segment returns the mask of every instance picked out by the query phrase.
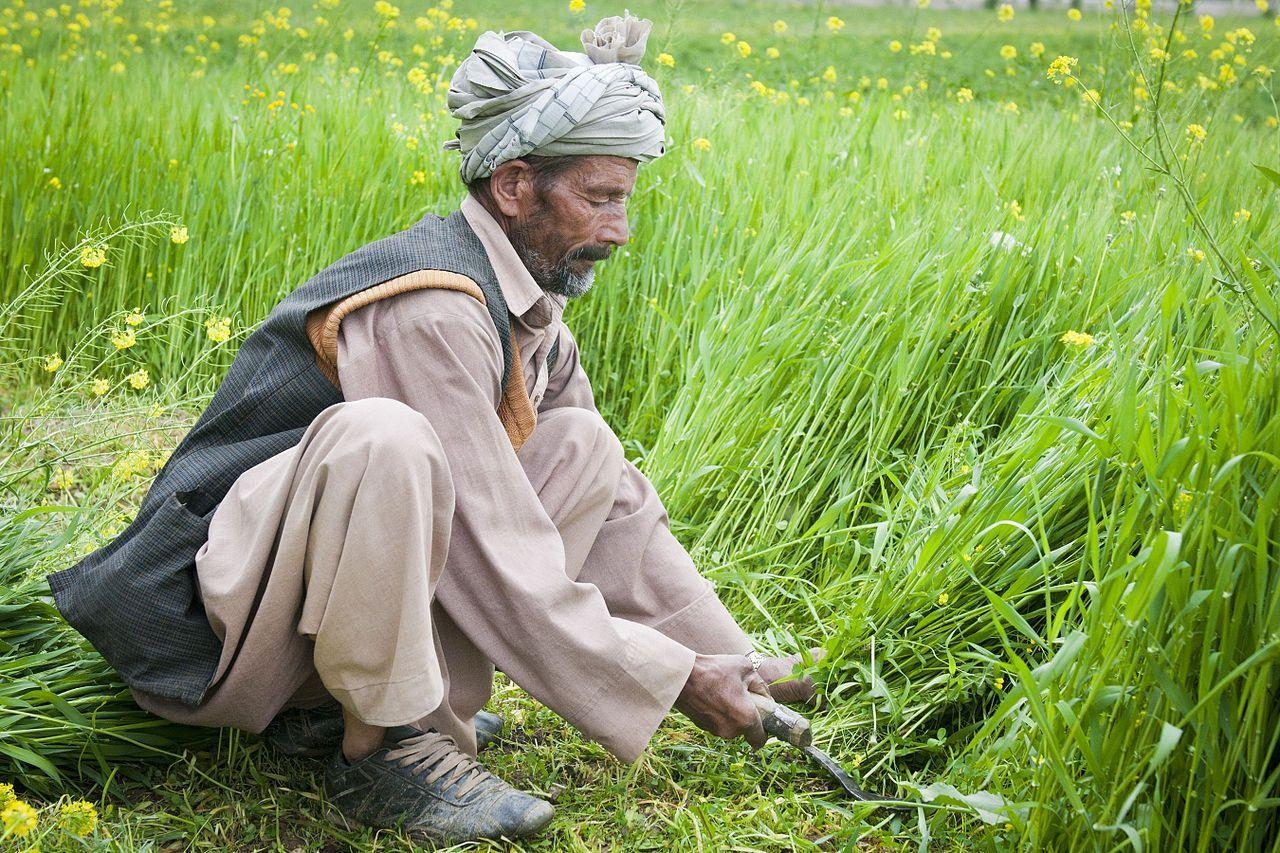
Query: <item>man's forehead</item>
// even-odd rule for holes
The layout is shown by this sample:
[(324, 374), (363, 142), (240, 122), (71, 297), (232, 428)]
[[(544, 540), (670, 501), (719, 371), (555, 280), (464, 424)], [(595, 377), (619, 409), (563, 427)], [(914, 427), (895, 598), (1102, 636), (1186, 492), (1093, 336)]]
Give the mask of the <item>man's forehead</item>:
[(582, 189), (630, 192), (636, 181), (638, 163), (628, 158), (603, 155), (588, 155), (583, 156), (570, 175)]

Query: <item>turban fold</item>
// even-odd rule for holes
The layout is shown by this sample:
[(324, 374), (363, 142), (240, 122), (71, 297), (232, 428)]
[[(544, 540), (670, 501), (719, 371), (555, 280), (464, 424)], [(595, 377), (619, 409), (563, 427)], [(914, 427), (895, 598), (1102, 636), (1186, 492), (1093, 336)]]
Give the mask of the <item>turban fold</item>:
[(561, 51), (532, 32), (484, 33), (452, 77), (447, 102), (453, 116), (461, 121), (456, 138), (445, 144), (445, 148), (462, 152), (461, 175), (465, 183), (488, 176), (502, 163), (528, 155), (615, 155), (647, 162), (663, 154), (664, 114), (659, 86), (638, 66), (652, 23), (629, 16), (608, 18), (581, 34), (585, 53)]

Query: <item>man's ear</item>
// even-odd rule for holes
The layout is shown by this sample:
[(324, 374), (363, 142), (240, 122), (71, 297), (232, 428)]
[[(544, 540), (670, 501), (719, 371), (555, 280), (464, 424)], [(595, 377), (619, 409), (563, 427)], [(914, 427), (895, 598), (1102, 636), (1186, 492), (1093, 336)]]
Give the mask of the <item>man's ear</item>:
[(520, 159), (516, 159), (500, 164), (490, 177), (490, 192), (498, 208), (503, 215), (511, 219), (521, 218), (533, 201), (535, 195), (532, 170), (528, 163)]

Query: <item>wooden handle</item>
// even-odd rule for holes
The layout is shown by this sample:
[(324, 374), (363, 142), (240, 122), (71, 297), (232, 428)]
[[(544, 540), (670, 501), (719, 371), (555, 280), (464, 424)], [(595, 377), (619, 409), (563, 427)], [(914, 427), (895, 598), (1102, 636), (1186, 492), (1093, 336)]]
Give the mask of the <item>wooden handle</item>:
[(755, 693), (750, 693), (761, 719), (762, 726), (768, 734), (799, 748), (810, 746), (812, 739), (811, 726), (808, 720), (794, 711), (778, 704), (769, 698)]

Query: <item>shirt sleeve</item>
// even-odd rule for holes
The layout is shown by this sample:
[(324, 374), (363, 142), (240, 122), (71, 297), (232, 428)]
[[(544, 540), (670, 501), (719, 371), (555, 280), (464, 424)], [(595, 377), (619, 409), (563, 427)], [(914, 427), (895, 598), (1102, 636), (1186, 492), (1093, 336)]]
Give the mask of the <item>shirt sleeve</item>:
[(611, 615), (600, 590), (590, 583), (571, 581), (565, 573), (563, 544), (526, 475), (495, 412), (503, 366), (497, 334), (483, 306), (465, 294), (437, 291), (400, 296), (358, 311), (343, 320), (337, 369), (345, 398), (389, 397), (403, 402), (427, 416), (446, 455), (455, 488), (455, 509), (449, 560), (437, 586), (436, 599), (479, 649), (520, 686), (622, 760), (635, 761), (675, 701), (692, 667), (694, 653), (652, 627)]
[[(592, 554), (608, 559), (609, 571), (587, 574), (602, 591), (612, 614), (652, 627), (699, 654), (744, 654), (754, 646), (719, 598), (710, 582), (700, 574), (690, 556), (671, 531), (668, 515), (651, 481), (630, 461), (626, 459), (615, 502), (598, 538)], [(570, 406), (596, 411), (592, 388), (580, 361), (579, 348), (569, 330), (562, 324), (558, 341), (559, 357), (539, 411)]]

